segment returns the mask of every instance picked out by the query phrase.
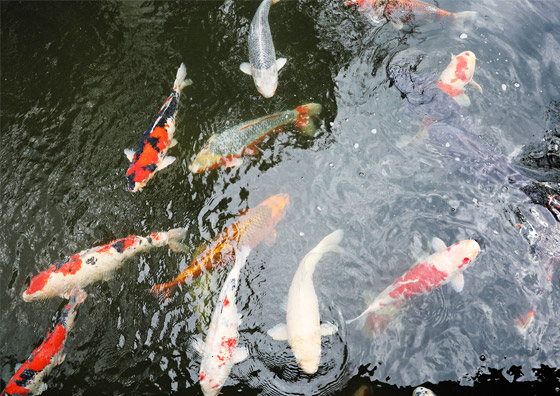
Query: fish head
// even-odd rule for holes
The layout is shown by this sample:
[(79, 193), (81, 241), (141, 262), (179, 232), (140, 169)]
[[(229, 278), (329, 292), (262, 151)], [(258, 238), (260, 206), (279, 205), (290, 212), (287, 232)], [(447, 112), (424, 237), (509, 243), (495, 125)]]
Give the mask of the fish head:
[(253, 69), (253, 79), (256, 87), (258, 91), (263, 97), (268, 98), (274, 96), (276, 90), (278, 85), (278, 73), (277, 68), (274, 63), (270, 68), (266, 69)]
[(219, 167), (222, 162), (223, 158), (221, 155), (214, 153), (210, 144), (214, 140), (215, 136), (212, 136), (208, 141), (206, 146), (198, 153), (192, 163), (188, 167), (191, 172), (196, 173), (201, 173)]
[(219, 394), (223, 386), (223, 381), (218, 380), (213, 377), (212, 373), (201, 370), (199, 375), (200, 385), (204, 395), (207, 396), (215, 396)]
[[(471, 81), (475, 71), (476, 63), (476, 55), (471, 51), (465, 51), (453, 57), (446, 69), (442, 73), (438, 81), (438, 85), (447, 85), (457, 90), (462, 91), (463, 87)], [(457, 95), (450, 94), (452, 97)]]
[(53, 272), (52, 268), (44, 271), (33, 277), (28, 287), (24, 292), (22, 298), (23, 296), (24, 301), (28, 302), (36, 300), (45, 299), (52, 297), (59, 294), (56, 290), (51, 284), (53, 282), (49, 282), (51, 273)]
[[(297, 335), (291, 337), (290, 344), (293, 352), (296, 358), (296, 361), (299, 367), (307, 374), (313, 374), (318, 371), (321, 355), (321, 350), (320, 337), (314, 337), (313, 340), (306, 336)], [(319, 333), (318, 327), (315, 331)]]
[(136, 192), (140, 190), (147, 184), (148, 180), (148, 179), (145, 180), (141, 182), (137, 182), (132, 179), (133, 178), (128, 178), (128, 188), (130, 192)]
[(463, 240), (452, 245), (447, 248), (447, 253), (451, 258), (451, 262), (456, 263), (458, 271), (463, 271), (470, 266), (480, 251), (480, 247), (478, 243), (474, 240)]
[(285, 208), (289, 203), (289, 195), (286, 193), (282, 193), (270, 197), (264, 201), (260, 205), (269, 207), (272, 211), (271, 217), (272, 217), (274, 227), (283, 217)]

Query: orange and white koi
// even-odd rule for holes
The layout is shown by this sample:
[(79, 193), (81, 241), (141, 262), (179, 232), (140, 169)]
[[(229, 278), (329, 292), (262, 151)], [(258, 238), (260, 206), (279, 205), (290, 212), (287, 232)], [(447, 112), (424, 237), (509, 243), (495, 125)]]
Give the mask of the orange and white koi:
[(248, 246), (244, 246), (236, 255), (234, 264), (223, 286), (213, 313), (208, 332), (204, 344), (200, 341), (195, 341), (195, 348), (203, 355), (199, 371), (199, 378), (201, 387), (205, 396), (218, 394), (226, 381), (234, 364), (245, 360), (248, 356), (247, 348), (239, 347), (239, 337), (238, 328), (241, 322), (241, 315), (237, 312), (236, 295), (239, 284), (240, 272), (246, 262), (247, 257), (251, 250)]
[(51, 371), (56, 366), (61, 364), (65, 358), (64, 347), (68, 334), (72, 327), (77, 313), (77, 309), (83, 302), (88, 295), (77, 287), (74, 287), (70, 295), (59, 322), (47, 335), (39, 347), (34, 350), (26, 361), (21, 365), (4, 390), (1, 395), (38, 395), (44, 391), (48, 386), (42, 381)]
[(410, 270), (400, 277), (377, 296), (364, 312), (354, 319), (347, 321), (347, 324), (363, 318), (369, 314), (373, 314), (382, 309), (391, 305), (400, 303), (405, 299), (427, 293), (448, 283), (458, 292), (462, 291), (464, 284), (463, 271), (471, 265), (480, 250), (478, 243), (473, 240), (465, 240), (448, 247), (439, 238), (433, 238), (432, 243), (433, 247), (436, 252), (421, 262), (413, 266)]
[(289, 110), (241, 123), (230, 128), (219, 134), (211, 136), (206, 145), (196, 156), (189, 168), (193, 173), (199, 173), (217, 168), (221, 166), (228, 167), (240, 166), (242, 162), (241, 157), (245, 155), (256, 155), (259, 151), (256, 145), (270, 134), (274, 132), (281, 132), (283, 126), (293, 123), (308, 135), (313, 136), (316, 128), (312, 118), (318, 115), (322, 109), (321, 104), (311, 103), (297, 107), (295, 110)]
[(414, 0), (350, 0), (345, 2), (346, 6), (351, 6), (364, 13), (375, 24), (381, 23), (385, 17), (396, 29), (402, 29), (405, 22), (408, 22), (414, 18), (420, 18), (430, 20), (446, 20), (457, 24), (461, 26), (467, 21), (471, 20), (476, 16), (476, 12), (468, 11), (454, 13), (443, 10), (435, 6)]
[(464, 92), (465, 87), (468, 83), (474, 86), (482, 93), (482, 87), (473, 80), (473, 76), (475, 71), (476, 61), (476, 55), (471, 51), (465, 51), (456, 56), (451, 55), (451, 61), (444, 71), (441, 74), (436, 84), (441, 89), (453, 98), (456, 102), (465, 107), (470, 105), (470, 99)]
[(159, 247), (167, 245), (173, 250), (182, 250), (180, 242), (186, 234), (186, 229), (179, 228), (164, 232), (157, 232), (145, 237), (132, 235), (122, 239), (115, 240), (107, 244), (82, 251), (64, 260), (52, 265), (48, 269), (33, 277), (27, 289), (23, 294), (23, 299), (28, 302), (34, 300), (45, 299), (57, 296), (67, 298), (75, 285), (81, 289), (94, 282), (109, 279), (114, 271), (121, 267), (125, 260), (137, 254), (148, 250), (153, 247)]
[(294, 276), (289, 290), (286, 317), (286, 323), (275, 326), (266, 332), (275, 340), (288, 340), (299, 367), (307, 374), (313, 374), (318, 371), (321, 354), (321, 336), (333, 335), (338, 329), (336, 325), (329, 323), (320, 323), (319, 305), (312, 278), (316, 265), (325, 253), (330, 252), (343, 253), (339, 245), (344, 235), (343, 230), (337, 230), (328, 235), (303, 258)]
[(149, 293), (167, 299), (180, 284), (185, 284), (200, 276), (204, 271), (227, 266), (235, 260), (236, 249), (247, 246), (253, 249), (263, 240), (270, 244), (274, 243), (276, 236), (275, 227), (283, 217), (285, 208), (289, 203), (289, 194), (279, 194), (270, 197), (254, 208), (250, 209), (239, 217), (236, 221), (226, 228), (192, 261), (191, 265), (187, 268), (172, 281), (154, 286)]
[(177, 141), (173, 137), (175, 130), (175, 118), (177, 111), (181, 90), (185, 87), (191, 85), (192, 81), (186, 78), (186, 66), (182, 63), (178, 69), (172, 92), (143, 135), (135, 151), (128, 149), (124, 150), (125, 154), (131, 163), (126, 175), (128, 182), (128, 187), (129, 191), (134, 192), (142, 189), (155, 174), (156, 172), (165, 168), (174, 162), (176, 158), (171, 156), (167, 156), (168, 149), (176, 145)]

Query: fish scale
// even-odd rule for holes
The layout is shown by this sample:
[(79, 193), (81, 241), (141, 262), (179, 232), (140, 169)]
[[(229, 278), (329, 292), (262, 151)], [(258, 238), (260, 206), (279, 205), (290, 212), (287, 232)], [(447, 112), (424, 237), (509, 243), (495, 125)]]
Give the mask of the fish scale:
[(272, 1), (268, 0), (261, 3), (251, 23), (248, 41), (250, 63), (257, 69), (269, 69), (275, 62), (275, 50), (268, 21), (268, 15)]

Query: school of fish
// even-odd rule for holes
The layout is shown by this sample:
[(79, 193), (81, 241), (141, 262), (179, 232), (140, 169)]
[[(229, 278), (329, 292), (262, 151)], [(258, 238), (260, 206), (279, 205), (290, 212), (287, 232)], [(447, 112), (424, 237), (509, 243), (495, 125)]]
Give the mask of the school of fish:
[[(242, 274), (250, 253), (263, 241), (271, 248), (277, 237), (276, 229), (290, 202), (288, 193), (280, 193), (269, 197), (256, 206), (246, 210), (193, 257), (189, 266), (170, 281), (154, 285), (148, 292), (165, 300), (207, 271), (229, 269), (216, 301), (206, 335), (193, 342), (201, 357), (198, 379), (204, 395), (216, 395), (221, 392), (235, 364), (251, 357), (238, 331), (243, 321), (236, 302)], [(128, 260), (153, 248), (168, 247), (173, 253), (186, 254), (190, 251), (184, 242), (188, 231), (184, 228), (175, 228), (164, 232), (154, 232), (145, 237), (133, 235), (76, 253), (50, 266), (32, 278), (22, 295), (24, 301), (32, 302), (57, 296), (68, 300), (56, 325), (13, 375), (1, 395), (41, 394), (47, 387), (45, 380), (49, 372), (65, 359), (64, 347), (80, 306), (86, 299), (85, 287), (101, 280), (107, 281)], [(464, 89), (470, 84), (482, 94), (482, 87), (473, 80), (477, 58), (472, 50), (457, 54), (439, 75), (420, 76), (406, 70), (391, 68), (388, 72), (391, 81), (417, 113), (424, 117), (422, 130), (433, 141), (448, 149), (448, 157), (461, 158), (463, 167), (479, 162), (478, 158), (485, 158), (497, 180), (507, 178), (515, 188), (511, 193), (530, 198), (543, 207), (560, 209), (560, 194), (544, 194), (507, 159), (479, 139), (464, 109), (472, 103)], [(327, 252), (344, 253), (341, 243), (345, 232), (339, 229), (327, 235), (305, 255), (295, 270), (287, 296), (285, 322), (268, 329), (268, 335), (278, 341), (287, 340), (297, 365), (306, 376), (317, 375), (321, 362), (321, 337), (335, 334), (340, 329), (336, 323), (321, 322), (319, 299), (313, 280), (316, 266)], [(415, 264), (379, 293), (361, 314), (345, 323), (356, 322), (370, 334), (380, 334), (406, 301), (412, 301), (447, 284), (460, 293), (464, 287), (464, 272), (475, 262), (481, 247), (474, 239), (463, 240), (448, 246), (440, 239), (432, 238), (433, 254)], [(308, 104), (241, 123), (210, 137), (188, 166), (192, 173), (198, 174), (224, 167), (240, 167), (244, 157), (259, 153), (258, 144), (271, 134), (292, 125), (312, 138), (317, 130), (316, 119), (322, 111), (321, 103)], [(127, 187), (130, 192), (142, 191), (156, 173), (174, 163), (177, 158), (167, 155), (169, 149), (175, 146), (176, 117), (182, 89), (192, 84), (182, 62), (177, 71), (172, 91), (144, 133), (135, 151), (124, 150), (131, 164), (126, 172)], [(241, 71), (252, 76), (257, 91), (266, 99), (274, 96), (278, 87), (278, 72), (287, 62), (286, 58), (277, 58), (269, 22), (270, 7), (280, 0), (262, 0), (250, 24), (248, 39), (249, 62), (240, 64)], [(459, 25), (475, 19), (476, 11), (450, 12), (416, 0), (349, 0), (345, 4), (365, 14), (371, 22), (378, 24), (386, 20), (397, 29), (402, 29), (405, 23), (418, 20), (443, 20)], [(546, 267), (546, 276), (529, 310), (515, 319), (514, 324), (521, 334), (525, 334), (535, 318), (538, 302), (549, 288), (553, 272), (560, 262), (558, 258), (560, 242), (557, 223), (536, 210), (532, 222), (522, 219), (518, 231), (527, 236), (536, 252), (537, 261)], [(412, 392), (415, 396), (435, 394), (427, 388), (418, 387)], [(360, 387), (356, 394), (368, 392), (368, 388)], [(540, 232), (535, 232), (534, 224), (539, 224)], [(340, 256), (329, 256), (331, 262)], [(470, 160), (474, 152), (477, 160)]]

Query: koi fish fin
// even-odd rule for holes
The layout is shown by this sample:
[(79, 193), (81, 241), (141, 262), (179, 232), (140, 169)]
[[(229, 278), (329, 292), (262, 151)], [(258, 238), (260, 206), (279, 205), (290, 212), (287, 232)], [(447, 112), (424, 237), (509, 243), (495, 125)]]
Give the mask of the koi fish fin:
[(516, 317), (514, 322), (517, 329), (521, 335), (524, 335), (532, 323), (533, 322), (536, 311), (536, 307), (534, 305), (529, 312), (525, 315), (520, 316)]
[(395, 29), (400, 30), (403, 28), (404, 24), (401, 20), (395, 19), (390, 19), (389, 21), (393, 26)]
[(259, 152), (258, 148), (255, 146), (249, 146), (244, 149), (243, 154), (246, 155), (250, 156), (258, 154)]
[(176, 75), (176, 79), (174, 83), (174, 89), (175, 89), (180, 92), (183, 88), (192, 84), (192, 80), (186, 78), (187, 71), (184, 63), (181, 63)]
[(239, 347), (234, 350), (234, 351), (232, 355), (232, 359), (234, 364), (240, 363), (241, 362), (245, 360), (249, 355), (248, 349), (244, 347)]
[(178, 141), (177, 140), (173, 138), (170, 143), (169, 146), (169, 148), (173, 147), (178, 144)]
[(282, 323), (275, 326), (267, 331), (267, 334), (277, 341), (284, 341), (288, 339), (287, 329), (286, 324)]
[(436, 237), (433, 237), (431, 243), (432, 249), (436, 252), (440, 252), (446, 250), (447, 248), (446, 244), (440, 239)]
[(273, 229), (269, 234), (267, 234), (264, 240), (266, 244), (270, 247), (273, 246), (276, 240), (277, 236), (276, 230)]
[(197, 337), (193, 340), (192, 345), (197, 352), (201, 355), (204, 355), (205, 349), (205, 343), (199, 338)]
[(130, 162), (132, 163), (135, 152), (133, 150), (129, 149), (124, 149), (124, 152)]
[(87, 297), (87, 293), (76, 285), (71, 291), (68, 298), (71, 305), (75, 304), (79, 305), (83, 303)]
[(330, 323), (323, 323), (322, 325), (321, 323), (321, 328), (320, 330), (321, 336), (328, 336), (334, 334), (338, 331), (338, 327), (336, 324)]
[(226, 167), (238, 167), (242, 165), (243, 161), (243, 159), (235, 157), (230, 158), (232, 159), (226, 159), (224, 165)]
[(454, 97), (454, 99), (457, 103), (463, 107), (469, 107), (470, 105), (470, 101), (469, 97), (465, 94), (464, 93)]
[(476, 17), (477, 13), (473, 11), (466, 11), (462, 12), (454, 13), (454, 23), (458, 25), (461, 29), (463, 27), (465, 22), (472, 21)]
[(470, 84), (471, 84), (482, 94), (483, 92), (482, 87), (472, 79), (471, 78)]
[(48, 385), (46, 383), (42, 383), (33, 394), (38, 395), (42, 393), (48, 389)]
[(171, 281), (163, 284), (154, 285), (149, 291), (149, 293), (156, 297), (158, 297), (162, 300), (164, 301), (168, 300), (173, 292), (177, 287), (179, 283), (175, 281)]
[(250, 63), (246, 62), (244, 62), (240, 64), (240, 70), (244, 73), (248, 75), (252, 75), (252, 73)]
[(180, 242), (185, 238), (186, 234), (186, 228), (177, 228), (168, 231), (167, 234), (168, 245), (171, 250), (175, 252), (183, 252), (187, 251), (187, 247)]
[(166, 156), (157, 167), (157, 169), (158, 171), (164, 169), (173, 163), (176, 159), (176, 157), (170, 156)]
[(62, 354), (58, 356), (57, 360), (55, 365), (61, 365), (64, 361), (66, 357), (66, 354)]
[(385, 20), (385, 18), (381, 16), (379, 16), (375, 13), (371, 12), (366, 13), (366, 15), (372, 23), (377, 25), (383, 23)]
[(456, 276), (451, 279), (450, 284), (455, 291), (459, 293), (463, 290), (464, 286), (464, 277), (462, 273), (458, 273)]
[(277, 70), (278, 71), (286, 64), (287, 60), (286, 58), (279, 58), (276, 60), (276, 64)]

